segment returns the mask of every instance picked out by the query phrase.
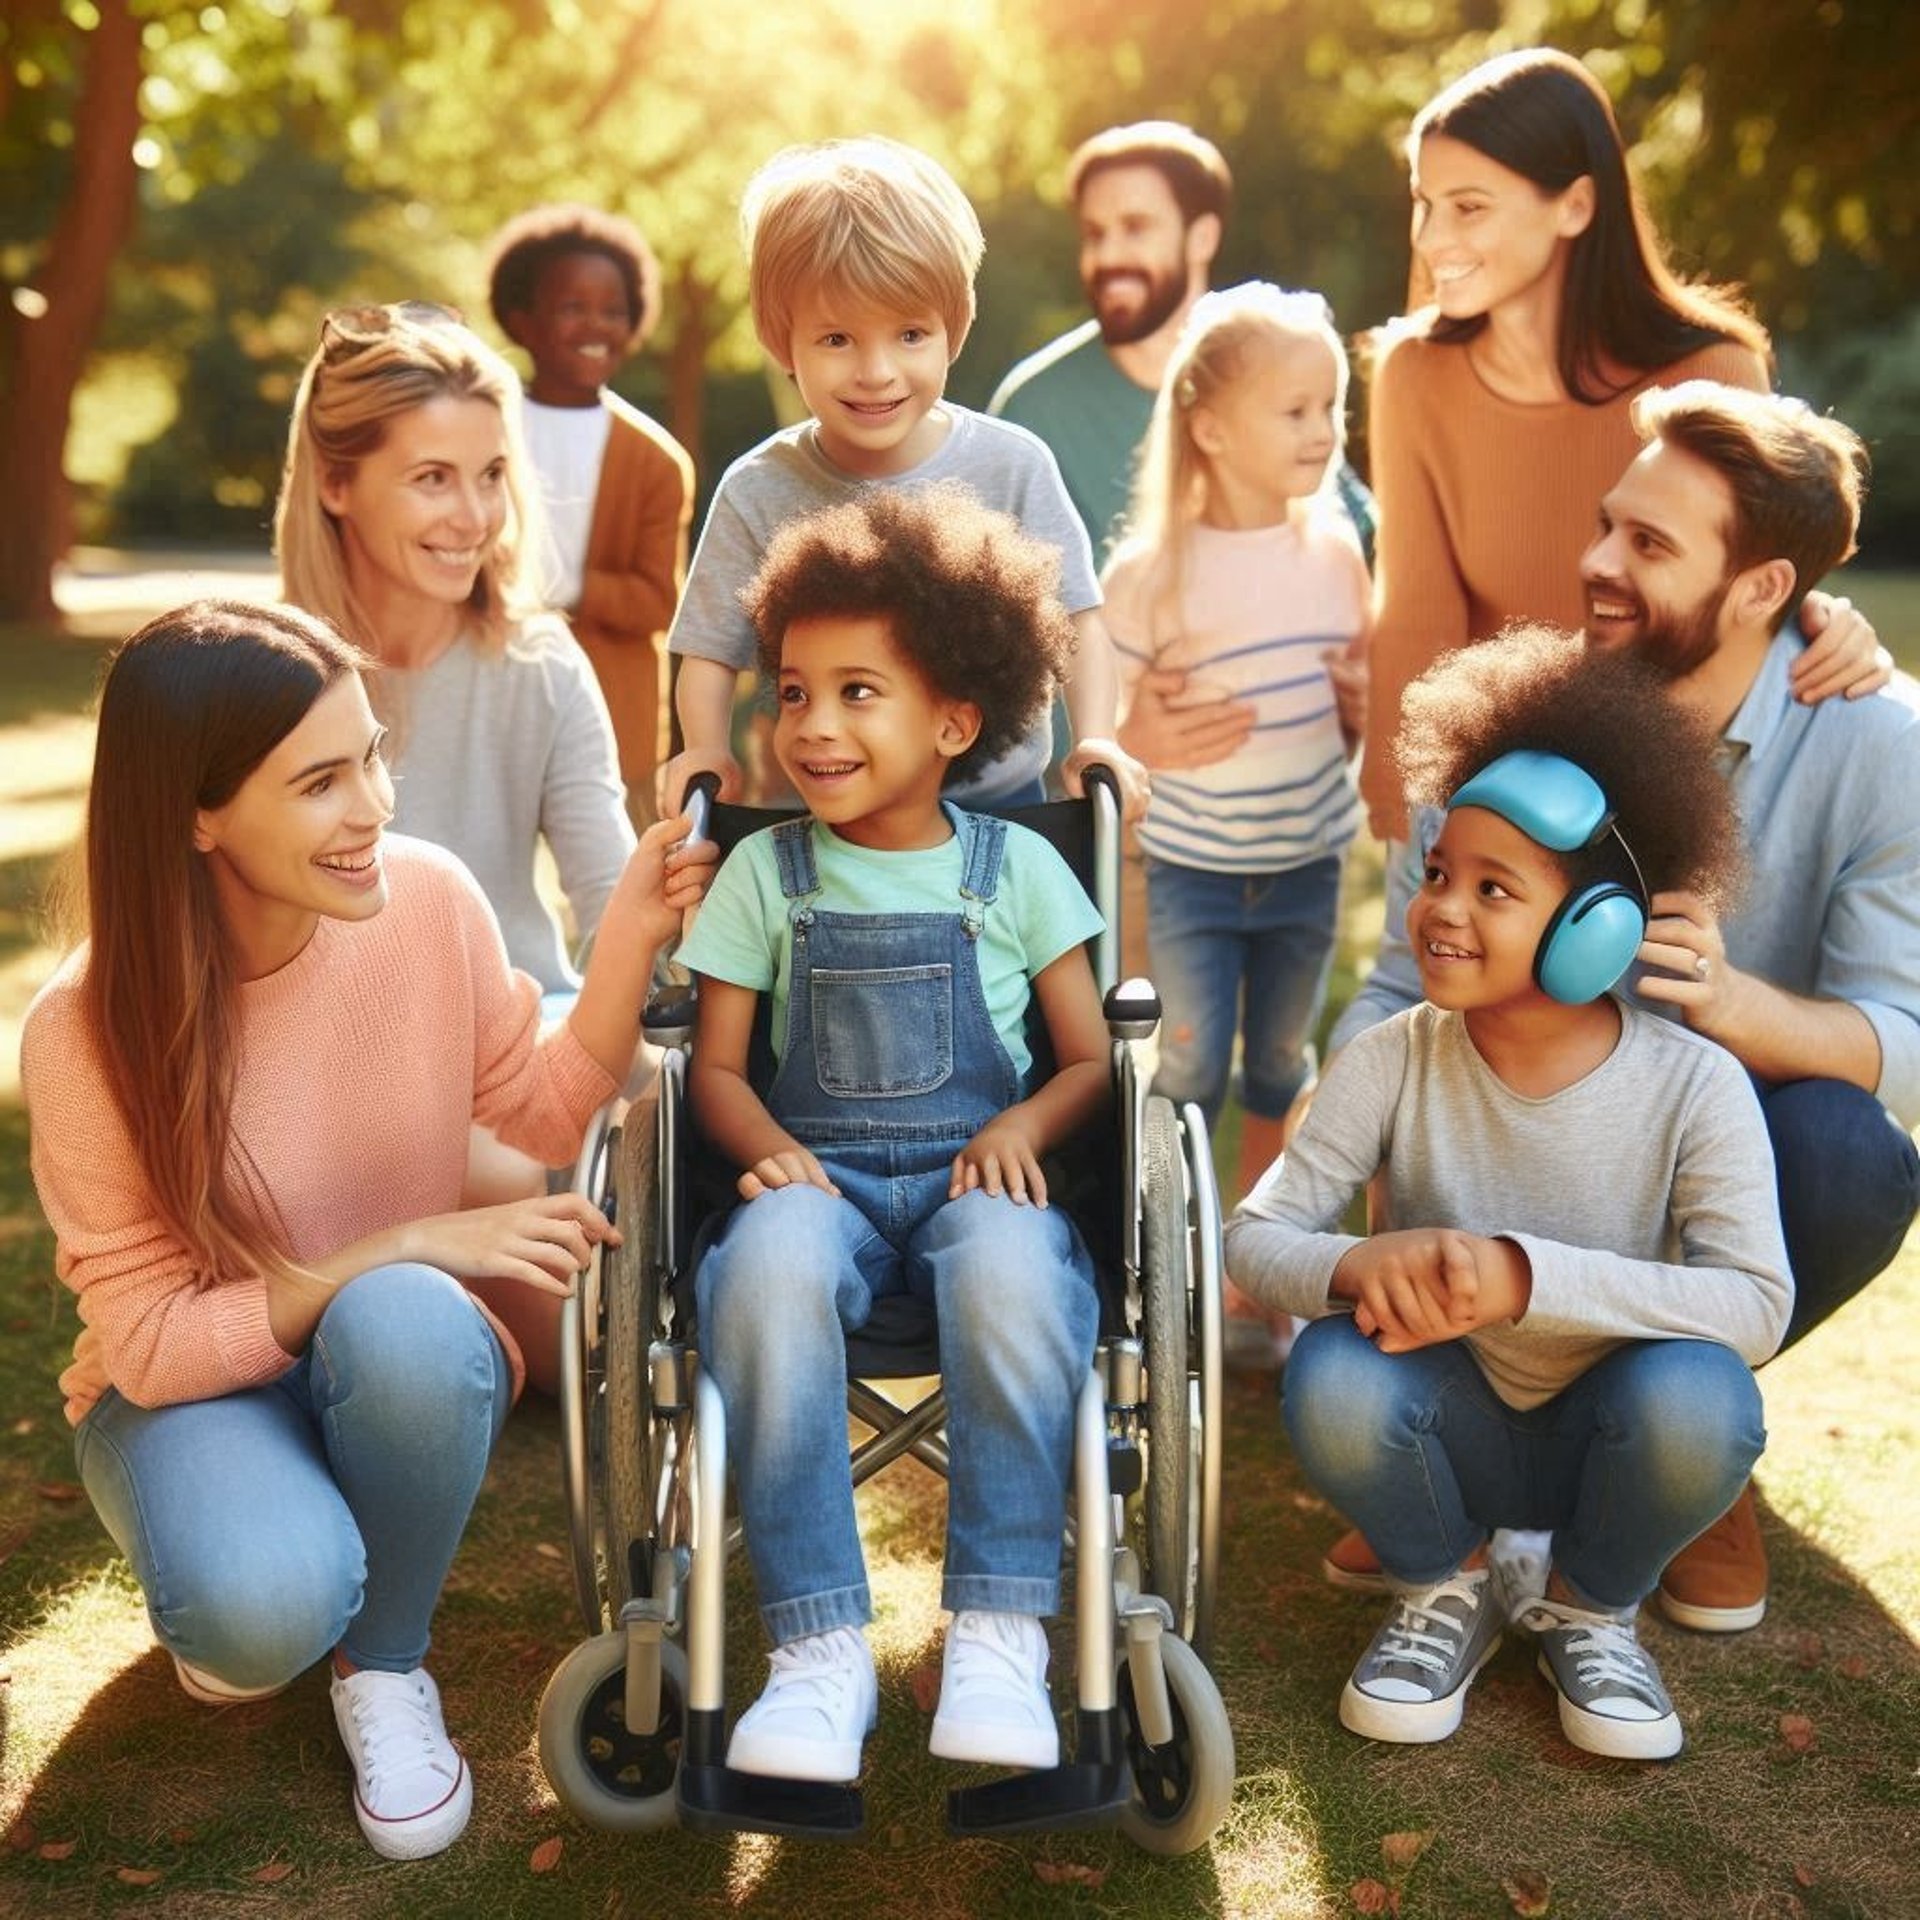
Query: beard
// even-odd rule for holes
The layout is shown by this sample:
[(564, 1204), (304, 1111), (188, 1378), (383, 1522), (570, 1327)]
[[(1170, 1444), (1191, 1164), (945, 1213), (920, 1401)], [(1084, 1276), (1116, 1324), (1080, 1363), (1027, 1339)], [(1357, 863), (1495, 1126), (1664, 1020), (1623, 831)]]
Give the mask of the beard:
[[(1156, 333), (1178, 313), (1188, 294), (1188, 272), (1183, 259), (1171, 268), (1150, 268), (1097, 273), (1083, 285), (1086, 296), (1093, 309), (1104, 343), (1110, 347), (1132, 345)], [(1144, 277), (1147, 285), (1139, 306), (1109, 312), (1100, 298), (1102, 287), (1109, 282), (1136, 282)]]
[(1619, 649), (1670, 683), (1686, 679), (1712, 656), (1719, 646), (1719, 617), (1729, 581), (1725, 581), (1685, 609), (1651, 609), (1645, 601), (1609, 586), (1606, 591), (1613, 598), (1634, 598), (1640, 610), (1635, 630)]

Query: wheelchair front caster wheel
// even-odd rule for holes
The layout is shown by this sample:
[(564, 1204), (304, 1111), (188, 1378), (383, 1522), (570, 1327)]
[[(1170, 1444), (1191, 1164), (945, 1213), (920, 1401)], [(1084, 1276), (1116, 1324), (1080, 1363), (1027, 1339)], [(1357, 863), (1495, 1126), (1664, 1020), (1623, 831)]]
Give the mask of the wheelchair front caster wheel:
[(1172, 1712), (1173, 1737), (1164, 1747), (1148, 1747), (1141, 1733), (1130, 1671), (1124, 1652), (1119, 1656), (1117, 1697), (1134, 1785), (1133, 1796), (1120, 1818), (1120, 1830), (1144, 1851), (1166, 1855), (1187, 1854), (1205, 1845), (1225, 1819), (1232, 1796), (1235, 1762), (1232, 1730), (1214, 1680), (1196, 1653), (1183, 1641), (1168, 1633), (1159, 1639)]
[(628, 1733), (624, 1716), (626, 1633), (617, 1629), (580, 1644), (557, 1668), (543, 1693), (538, 1714), (538, 1745), (542, 1765), (555, 1794), (570, 1811), (591, 1826), (608, 1831), (634, 1833), (658, 1831), (676, 1823), (677, 1785), (687, 1697), (687, 1658), (678, 1643), (663, 1640), (660, 1647), (660, 1718), (655, 1732), (645, 1738)]

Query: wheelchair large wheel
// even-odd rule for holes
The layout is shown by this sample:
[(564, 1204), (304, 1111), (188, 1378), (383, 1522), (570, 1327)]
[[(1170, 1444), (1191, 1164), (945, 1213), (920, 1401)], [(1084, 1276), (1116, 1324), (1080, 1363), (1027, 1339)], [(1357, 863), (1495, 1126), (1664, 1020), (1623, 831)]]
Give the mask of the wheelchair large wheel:
[(649, 1546), (654, 1536), (651, 1383), (647, 1351), (659, 1328), (665, 1279), (659, 1262), (655, 1215), (659, 1200), (657, 1114), (650, 1104), (633, 1108), (612, 1147), (614, 1215), (624, 1242), (602, 1269), (606, 1334), (598, 1528), (601, 1536), (607, 1626), (616, 1624), (625, 1601), (652, 1591)]
[(1206, 1845), (1226, 1817), (1236, 1775), (1233, 1732), (1215, 1683), (1199, 1656), (1183, 1641), (1165, 1633), (1160, 1640), (1173, 1722), (1173, 1739), (1161, 1748), (1148, 1747), (1140, 1732), (1130, 1669), (1123, 1652), (1118, 1661), (1117, 1690), (1134, 1792), (1120, 1819), (1121, 1832), (1145, 1851), (1166, 1855), (1186, 1854)]
[(1194, 1641), (1197, 1627), (1203, 1433), (1200, 1384), (1193, 1363), (1191, 1285), (1185, 1171), (1175, 1113), (1170, 1101), (1155, 1096), (1146, 1101), (1142, 1153), (1143, 1330), (1147, 1376), (1147, 1463), (1145, 1487), (1145, 1587), (1172, 1606), (1175, 1634)]
[(616, 1630), (579, 1644), (555, 1672), (542, 1695), (537, 1721), (540, 1762), (560, 1802), (587, 1824), (606, 1831), (635, 1833), (659, 1831), (677, 1822), (676, 1792), (687, 1700), (687, 1666), (684, 1651), (673, 1641), (661, 1642), (660, 1719), (655, 1734), (642, 1738), (628, 1733), (624, 1712), (626, 1634)]

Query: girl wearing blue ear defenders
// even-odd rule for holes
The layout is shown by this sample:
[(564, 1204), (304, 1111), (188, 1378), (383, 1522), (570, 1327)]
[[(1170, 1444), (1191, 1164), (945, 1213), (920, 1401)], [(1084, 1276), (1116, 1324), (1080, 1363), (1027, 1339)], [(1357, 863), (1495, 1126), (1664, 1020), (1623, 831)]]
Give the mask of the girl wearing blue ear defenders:
[[(1738, 876), (1737, 828), (1709, 744), (1641, 666), (1539, 628), (1453, 654), (1410, 689), (1397, 750), (1412, 802), (1448, 809), (1407, 920), (1426, 1001), (1353, 1039), (1331, 1063), (1301, 1132), (1228, 1224), (1228, 1270), (1262, 1304), (1310, 1317), (1285, 1372), (1285, 1421), (1305, 1474), (1366, 1535), (1394, 1590), (1391, 1611), (1341, 1694), (1340, 1720), (1359, 1735), (1402, 1743), (1439, 1740), (1459, 1726), (1467, 1689), (1510, 1623), (1531, 1630), (1568, 1739), (1588, 1751), (1626, 1759), (1670, 1758), (1683, 1744), (1678, 1715), (1633, 1622), (1669, 1557), (1732, 1503), (1765, 1441), (1755, 1367), (1778, 1346), (1792, 1301), (1766, 1132), (1748, 1077), (1724, 1050), (1613, 995), (1641, 940), (1650, 891), (1685, 886), (1724, 900)], [(1553, 1530), (1553, 1563), (1544, 1596), (1502, 1596), (1487, 1570), (1486, 1542), (1495, 1527)], [(1343, 1215), (1379, 1172), (1393, 1230), (1358, 1239), (1339, 1230)]]

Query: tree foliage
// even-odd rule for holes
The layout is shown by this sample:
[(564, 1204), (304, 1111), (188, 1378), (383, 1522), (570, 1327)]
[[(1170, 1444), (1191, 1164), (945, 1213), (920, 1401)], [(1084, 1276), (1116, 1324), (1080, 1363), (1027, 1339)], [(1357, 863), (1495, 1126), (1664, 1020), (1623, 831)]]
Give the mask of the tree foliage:
[(1584, 55), (1608, 85), (1680, 264), (1746, 285), (1813, 399), (1873, 401), (1891, 422), (1915, 413), (1910, 320), (1920, 273), (1920, 10), (1887, 0), (1358, 0), (806, 0), (778, 10), (739, 0), (13, 0), (0, 35), (0, 478), (16, 511), (0, 539), (0, 612), (28, 604), (58, 545), (59, 448), (73, 386), (93, 350), (159, 367), (181, 396), (174, 425), (130, 462), (119, 520), (147, 532), (258, 528), (277, 461), (291, 374), (331, 300), (429, 294), (485, 320), (480, 251), (496, 223), (538, 199), (587, 198), (635, 218), (662, 256), (668, 297), (654, 356), (633, 382), (713, 468), (767, 417), (740, 379), (760, 364), (745, 318), (735, 210), (747, 175), (781, 144), (873, 130), (923, 145), (952, 167), (981, 208), (990, 238), (978, 328), (953, 380), (958, 398), (980, 401), (1012, 359), (1082, 311), (1062, 193), (1063, 156), (1079, 136), (1125, 118), (1181, 117), (1216, 137), (1233, 162), (1240, 192), (1219, 271), (1321, 288), (1352, 331), (1399, 308), (1407, 273), (1404, 127), (1431, 90), (1492, 50), (1547, 41)]

